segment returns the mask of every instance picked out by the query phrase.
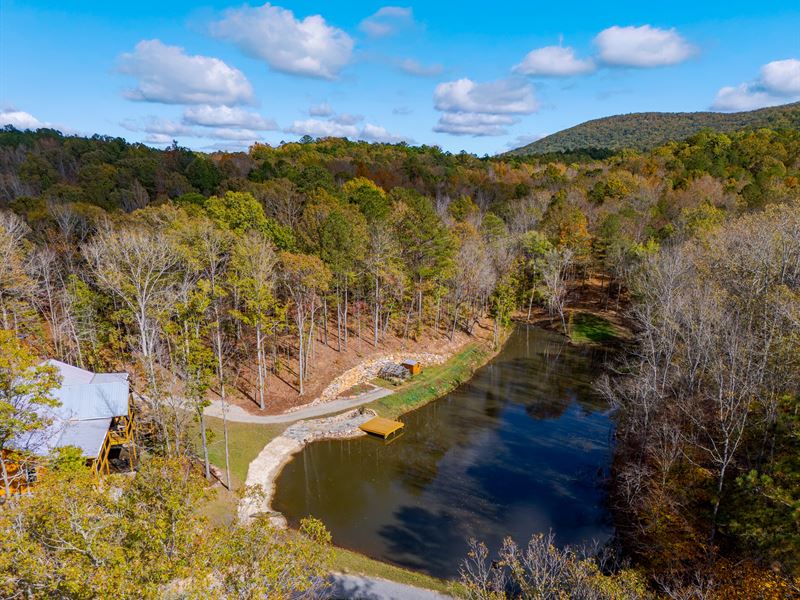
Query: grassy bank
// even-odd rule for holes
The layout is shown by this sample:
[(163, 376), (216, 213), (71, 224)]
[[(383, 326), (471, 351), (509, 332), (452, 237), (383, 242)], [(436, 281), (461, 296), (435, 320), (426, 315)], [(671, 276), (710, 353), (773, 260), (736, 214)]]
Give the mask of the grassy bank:
[[(232, 482), (234, 489), (241, 487), (246, 479), (249, 464), (258, 455), (265, 445), (278, 436), (286, 429), (287, 424), (259, 424), (243, 423), (228, 421), (229, 452)], [(224, 472), (225, 462), (223, 426), (222, 419), (207, 417), (206, 422), (210, 435), (209, 446), (209, 456), (211, 463)]]
[(334, 571), (350, 574), (355, 574), (380, 578), (408, 585), (432, 590), (444, 593), (448, 592), (452, 584), (450, 582), (369, 558), (356, 552), (338, 547), (334, 549), (333, 566)]
[(474, 343), (469, 345), (443, 364), (426, 367), (423, 371), (408, 382), (396, 388), (396, 392), (367, 405), (381, 416), (389, 418), (396, 418), (405, 413), (443, 396), (471, 377), (476, 370), (496, 354), (490, 347)]
[(569, 316), (568, 328), (570, 338), (573, 343), (584, 344), (605, 344), (621, 341), (627, 333), (621, 328), (602, 316), (585, 312), (571, 312)]

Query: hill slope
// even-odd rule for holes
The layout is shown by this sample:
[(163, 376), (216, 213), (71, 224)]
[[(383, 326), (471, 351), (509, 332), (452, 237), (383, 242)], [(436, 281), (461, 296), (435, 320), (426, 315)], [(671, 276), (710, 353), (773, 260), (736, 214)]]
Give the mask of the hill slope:
[(585, 149), (597, 149), (620, 150), (628, 148), (646, 151), (671, 140), (682, 140), (703, 129), (711, 129), (721, 132), (760, 127), (800, 129), (800, 102), (780, 106), (736, 113), (701, 112), (687, 113), (634, 113), (591, 120), (548, 136), (507, 153), (511, 155), (529, 155)]

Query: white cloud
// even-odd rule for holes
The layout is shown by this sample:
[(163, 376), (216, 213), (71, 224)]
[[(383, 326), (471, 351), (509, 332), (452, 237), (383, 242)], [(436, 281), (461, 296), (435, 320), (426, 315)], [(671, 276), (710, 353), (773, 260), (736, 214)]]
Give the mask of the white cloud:
[(225, 140), (238, 141), (258, 141), (262, 136), (259, 132), (251, 130), (235, 128), (215, 128), (202, 133), (202, 137)]
[(402, 29), (413, 25), (413, 13), (410, 7), (386, 6), (381, 8), (373, 14), (363, 20), (359, 26), (362, 31), (371, 37), (386, 37), (394, 34)]
[(783, 60), (773, 61), (761, 67), (759, 79), (734, 86), (725, 86), (718, 91), (711, 109), (722, 111), (740, 111), (778, 105), (793, 101), (800, 100), (800, 60), (791, 58)]
[(258, 140), (263, 136), (258, 130), (232, 125), (227, 127), (222, 123), (222, 119), (218, 119), (217, 127), (212, 125), (214, 119), (206, 119), (204, 123), (195, 123), (201, 127), (192, 127), (185, 122), (180, 122), (154, 116), (150, 116), (142, 120), (128, 119), (119, 124), (130, 131), (147, 133), (143, 140), (145, 143), (157, 145), (168, 144), (177, 138), (195, 138), (241, 142), (253, 142)]
[(146, 144), (163, 145), (167, 145), (171, 144), (174, 138), (173, 136), (166, 134), (153, 133), (146, 136), (143, 141)]
[(789, 59), (774, 61), (768, 63), (761, 68), (761, 82), (765, 88), (774, 94), (788, 96), (795, 96), (800, 95), (800, 60), (791, 58)]
[(382, 127), (369, 123), (360, 128), (353, 124), (339, 123), (333, 120), (308, 119), (295, 121), (284, 131), (302, 136), (307, 135), (314, 137), (344, 137), (382, 143), (398, 143), (402, 141), (411, 141), (407, 138), (393, 134)]
[(444, 69), (441, 64), (424, 65), (414, 59), (408, 58), (400, 61), (398, 64), (399, 69), (407, 74), (422, 77), (434, 77), (442, 73)]
[(313, 105), (309, 108), (308, 112), (310, 116), (321, 117), (326, 117), (331, 116), (334, 112), (331, 107), (328, 103), (320, 103), (322, 104)]
[(785, 99), (777, 98), (751, 84), (744, 83), (737, 86), (725, 86), (718, 91), (712, 106), (714, 110), (726, 112), (746, 111), (764, 107), (777, 105), (785, 102)]
[(301, 20), (296, 19), (292, 11), (266, 3), (259, 7), (246, 6), (226, 11), (223, 18), (210, 26), (212, 35), (232, 42), (248, 55), (264, 61), (274, 70), (290, 74), (327, 79), (335, 79), (341, 70), (350, 61), (354, 44), (349, 35), (340, 29), (328, 25), (322, 15), (311, 15)]
[(578, 59), (572, 47), (548, 46), (533, 50), (526, 55), (522, 62), (514, 67), (514, 71), (523, 75), (563, 77), (590, 73), (596, 69), (595, 62), (590, 59)]
[(332, 121), (310, 118), (312, 119), (300, 120), (294, 121), (291, 126), (286, 129), (286, 132), (301, 135), (309, 135), (313, 137), (356, 137), (359, 131), (357, 127), (350, 125), (340, 124)]
[(253, 102), (254, 96), (252, 86), (241, 71), (216, 58), (197, 55), (187, 55), (182, 47), (164, 45), (161, 41), (155, 39), (139, 41), (133, 52), (123, 54), (120, 58), (118, 71), (138, 79), (137, 88), (126, 90), (125, 96), (131, 100), (177, 104), (222, 104), (233, 105)]
[(498, 136), (507, 134), (506, 126), (516, 123), (517, 119), (513, 116), (500, 114), (496, 115), (472, 113), (448, 113), (442, 115), (434, 128), (435, 132), (457, 135), (486, 136)]
[(411, 140), (405, 137), (393, 134), (388, 131), (383, 127), (368, 123), (364, 125), (359, 137), (367, 141), (382, 143), (393, 144), (403, 142), (410, 142)]
[(412, 114), (414, 112), (413, 111), (410, 107), (406, 106), (398, 106), (400, 107), (396, 107), (392, 110), (392, 114), (397, 115), (403, 116)]
[(363, 120), (365, 118), (361, 115), (357, 115), (346, 113), (342, 113), (331, 117), (331, 121), (344, 125), (352, 125), (357, 123)]
[(436, 109), (441, 111), (492, 114), (529, 114), (535, 112), (539, 106), (534, 96), (533, 86), (518, 79), (507, 79), (484, 83), (478, 83), (466, 78), (455, 81), (442, 83), (435, 88), (434, 97)]
[(150, 116), (142, 120), (128, 119), (120, 122), (120, 125), (127, 130), (136, 132), (141, 131), (156, 136), (166, 136), (170, 137), (170, 141), (177, 136), (195, 137), (198, 133), (193, 128), (183, 123), (153, 116)]
[(10, 125), (18, 129), (23, 130), (27, 129), (32, 130), (49, 127), (50, 125), (41, 121), (29, 113), (14, 109), (7, 109), (5, 110), (0, 110), (0, 126)]
[(667, 30), (644, 25), (639, 27), (630, 26), (626, 27), (613, 26), (602, 31), (595, 37), (594, 42), (598, 49), (600, 60), (609, 66), (634, 67), (645, 68), (672, 65), (685, 61), (698, 51), (673, 28)]
[(266, 119), (257, 113), (227, 106), (216, 106), (203, 105), (187, 108), (183, 115), (183, 122), (190, 125), (197, 125), (206, 127), (241, 128), (256, 130), (274, 130), (278, 128), (276, 122), (271, 119)]

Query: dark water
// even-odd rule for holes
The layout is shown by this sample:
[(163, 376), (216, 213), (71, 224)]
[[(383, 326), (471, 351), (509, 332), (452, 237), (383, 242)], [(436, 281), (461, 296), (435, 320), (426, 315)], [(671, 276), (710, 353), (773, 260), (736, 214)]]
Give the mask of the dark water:
[(604, 358), (595, 352), (568, 346), (559, 336), (539, 329), (520, 327), (514, 332), (501, 353), (470, 380), (449, 395), (403, 417), (406, 433), (388, 445), (372, 437), (312, 443), (290, 462), (279, 477), (273, 505), (294, 523), (307, 514), (321, 519), (330, 530), (335, 543), (372, 557), (441, 577), (455, 577), (471, 536), (483, 540), (494, 550), (508, 534), (522, 544), (534, 533), (553, 529), (560, 544), (576, 544), (594, 539), (604, 541), (613, 533), (604, 504), (602, 481), (611, 463), (611, 424), (606, 406), (591, 387)]

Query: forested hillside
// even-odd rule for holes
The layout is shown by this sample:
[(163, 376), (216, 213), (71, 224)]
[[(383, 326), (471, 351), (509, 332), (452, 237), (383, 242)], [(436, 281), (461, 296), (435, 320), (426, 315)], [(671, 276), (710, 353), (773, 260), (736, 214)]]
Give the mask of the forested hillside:
[[(608, 304), (631, 302), (635, 340), (602, 388), (618, 409), (618, 439), (612, 495), (626, 556), (644, 570), (651, 591), (628, 590), (613, 597), (640, 598), (659, 588), (687, 598), (700, 589), (710, 597), (779, 597), (796, 586), (800, 570), (800, 486), (798, 402), (800, 339), (800, 131), (763, 129), (727, 133), (704, 132), (651, 150), (571, 163), (515, 156), (487, 159), (425, 147), (356, 143), (334, 138), (251, 148), (249, 152), (204, 154), (173, 145), (164, 151), (107, 137), (70, 137), (51, 130), (23, 132), (8, 128), (0, 133), (0, 326), (6, 333), (5, 346), (99, 370), (130, 369), (144, 402), (148, 452), (178, 461), (189, 457), (207, 465), (202, 411), (210, 398), (243, 392), (264, 410), (271, 405), (267, 374), (281, 374), (302, 398), (322, 344), (342, 351), (357, 338), (379, 348), (388, 336), (421, 340), (473, 334), (480, 323), (494, 322), (495, 340), (514, 314), (536, 304), (549, 311), (560, 330), (571, 333), (570, 304), (589, 277), (602, 278)], [(89, 510), (107, 515), (110, 531), (127, 518), (144, 523), (175, 525), (143, 538), (170, 541), (172, 555), (159, 569), (158, 551), (124, 527), (106, 548), (108, 560), (47, 546), (48, 534), (61, 526), (44, 513), (72, 518), (53, 486), (51, 510), (23, 503), (13, 518), (0, 516), (0, 537), (13, 540), (16, 560), (0, 561), (0, 584), (44, 598), (69, 585), (104, 591), (81, 579), (86, 570), (133, 567), (153, 598), (171, 581), (215, 576), (246, 588), (249, 565), (242, 552), (270, 530), (241, 528), (201, 570), (189, 557), (207, 560), (193, 515), (173, 509), (184, 501), (158, 494), (152, 520), (137, 514), (137, 501), (150, 507), (152, 486), (165, 488), (169, 462), (146, 471), (145, 483), (129, 483), (133, 500), (91, 496)], [(275, 556), (305, 556), (316, 574), (322, 558), (292, 539), (276, 538)], [(21, 559), (37, 552), (57, 566), (59, 581)], [(241, 390), (230, 389), (234, 371), (251, 371)], [(186, 496), (198, 494), (198, 483), (185, 475)], [(329, 539), (313, 523), (308, 539)], [(255, 558), (268, 572), (269, 559), (261, 549)], [(29, 428), (25, 411), (7, 413)], [(120, 544), (131, 554), (112, 552)]]
[(786, 105), (736, 113), (705, 112), (683, 113), (635, 113), (608, 117), (592, 120), (550, 135), (510, 152), (511, 155), (536, 155), (583, 150), (607, 150), (618, 151), (628, 149), (644, 151), (650, 150), (671, 140), (683, 140), (705, 129), (717, 132), (729, 132), (747, 128), (800, 129), (800, 102)]

